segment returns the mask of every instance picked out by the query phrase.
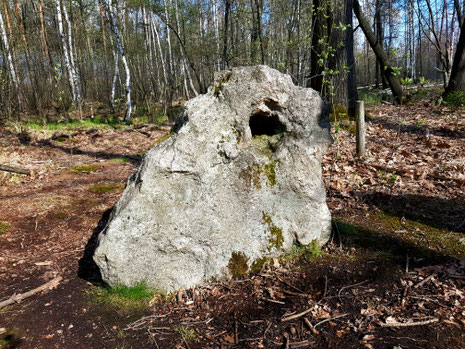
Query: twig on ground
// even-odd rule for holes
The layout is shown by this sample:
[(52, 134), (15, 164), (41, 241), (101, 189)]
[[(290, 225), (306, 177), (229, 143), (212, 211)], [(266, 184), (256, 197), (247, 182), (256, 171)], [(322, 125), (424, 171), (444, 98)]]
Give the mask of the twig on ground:
[(313, 307), (312, 307), (300, 313), (296, 314), (286, 317), (282, 318), (281, 321), (282, 322), (284, 322), (299, 318), (305, 315), (313, 310)]
[(435, 275), (434, 273), (430, 275), (426, 278), (415, 285), (414, 284), (413, 288), (418, 288), (420, 287), (431, 280)]
[(166, 315), (148, 315), (150, 316), (145, 316), (127, 325), (124, 329), (125, 330), (137, 330), (142, 328), (148, 323), (155, 319), (166, 317)]
[(50, 290), (57, 287), (60, 282), (63, 278), (62, 279), (61, 275), (50, 281), (34, 289), (24, 293), (16, 295), (16, 294), (12, 296), (8, 299), (4, 301), (0, 302), (0, 309), (9, 305), (19, 302), (40, 292), (46, 290)]
[(302, 294), (304, 294), (306, 293), (302, 290), (287, 282), (283, 280), (275, 273), (277, 279), (284, 284), (292, 288)]
[(280, 301), (267, 298), (261, 298), (264, 300), (268, 302), (274, 303), (277, 304), (284, 305), (287, 303)]
[(303, 319), (305, 323), (309, 329), (313, 334), (318, 335), (319, 333), (319, 331), (314, 328), (314, 327), (308, 319), (309, 318), (304, 317)]
[(402, 327), (419, 326), (426, 325), (438, 322), (440, 320), (437, 318), (427, 320), (414, 322), (404, 322), (406, 323), (398, 322), (380, 323), (380, 326), (383, 327)]
[(344, 314), (334, 317), (323, 320), (319, 322), (313, 326), (315, 328), (320, 325), (326, 322), (337, 319), (343, 317), (347, 316), (349, 314)]
[(341, 294), (344, 289), (346, 289), (359, 286), (364, 284), (368, 282), (368, 280), (366, 280), (355, 284), (342, 287), (338, 292), (338, 297), (341, 297)]

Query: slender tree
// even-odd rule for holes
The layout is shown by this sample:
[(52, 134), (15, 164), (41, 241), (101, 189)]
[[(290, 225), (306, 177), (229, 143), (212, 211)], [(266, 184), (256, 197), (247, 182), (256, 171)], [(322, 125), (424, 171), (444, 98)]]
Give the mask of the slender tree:
[(402, 100), (402, 88), (398, 74), (398, 72), (394, 69), (390, 63), (387, 55), (378, 41), (376, 36), (371, 29), (369, 24), (364, 15), (362, 11), (358, 0), (353, 0), (353, 9), (356, 16), (359, 22), (359, 24), (375, 54), (380, 63), (384, 67), (383, 72), (388, 82), (396, 102), (401, 104)]
[[(128, 63), (126, 57), (120, 34), (118, 30), (117, 22), (116, 21), (117, 11), (111, 0), (109, 0), (106, 3), (110, 20), (110, 25), (112, 30), (115, 37), (116, 44), (116, 48), (121, 56), (121, 59), (125, 70), (125, 74), (126, 78), (124, 87), (126, 94), (126, 111), (124, 119), (128, 123), (131, 119), (132, 108), (131, 93), (131, 88), (130, 81), (131, 77)], [(118, 63), (115, 57), (115, 67)]]

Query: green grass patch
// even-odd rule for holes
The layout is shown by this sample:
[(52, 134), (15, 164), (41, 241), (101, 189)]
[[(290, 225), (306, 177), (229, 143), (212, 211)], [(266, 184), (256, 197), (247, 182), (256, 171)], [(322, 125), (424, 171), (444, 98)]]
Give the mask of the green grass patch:
[(147, 308), (150, 300), (155, 295), (155, 291), (148, 288), (146, 284), (143, 282), (131, 287), (123, 285), (116, 285), (112, 287), (99, 288), (92, 291), (91, 293), (94, 299), (98, 303), (103, 304), (118, 308), (133, 310), (139, 310)]
[(124, 184), (120, 183), (98, 183), (88, 188), (88, 191), (95, 193), (104, 193), (112, 191), (116, 189), (124, 189)]
[(10, 230), (11, 226), (7, 223), (0, 221), (0, 235), (6, 234)]
[(77, 165), (79, 166), (74, 166), (70, 171), (73, 173), (86, 173), (95, 172), (97, 171), (97, 167), (93, 165)]

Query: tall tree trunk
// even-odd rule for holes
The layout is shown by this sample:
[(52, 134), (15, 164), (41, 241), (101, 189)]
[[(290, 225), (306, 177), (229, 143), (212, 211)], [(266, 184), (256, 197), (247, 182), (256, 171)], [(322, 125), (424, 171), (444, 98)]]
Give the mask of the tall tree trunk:
[(328, 31), (330, 27), (327, 22), (329, 18), (327, 14), (327, 8), (326, 0), (313, 0), (313, 6), (315, 10), (313, 21), (312, 40), (311, 59), (311, 68), (310, 87), (322, 93), (323, 85), (323, 75), (325, 60), (322, 56), (322, 52), (324, 52), (328, 43), (324, 41), (328, 41), (329, 35)]
[(229, 66), (228, 59), (228, 28), (230, 13), (231, 0), (224, 0), (225, 9), (224, 12), (224, 18), (223, 39), (223, 67), (224, 69), (228, 67)]
[(49, 53), (48, 48), (46, 36), (44, 19), (43, 12), (43, 0), (39, 0), (39, 13), (41, 29), (41, 36), (44, 52), (45, 57), (48, 64), (50, 68), (53, 68), (51, 62)]
[(16, 75), (16, 71), (14, 65), (10, 47), (2, 15), (0, 11), (0, 32), (5, 50), (7, 60), (8, 68), (9, 70), (12, 83), (13, 83), (14, 89), (19, 99), (19, 93), (21, 92), (19, 88), (18, 80)]
[(402, 88), (399, 77), (396, 72), (392, 67), (385, 52), (379, 43), (368, 22), (363, 14), (358, 0), (353, 0), (353, 9), (356, 16), (359, 22), (359, 24), (375, 54), (384, 68), (383, 72), (386, 78), (387, 79), (393, 95), (397, 104), (402, 102)]
[(15, 7), (18, 24), (19, 24), (21, 37), (24, 45), (24, 49), (29, 79), (30, 80), (33, 99), (33, 104), (35, 109), (38, 110), (39, 108), (39, 100), (37, 94), (37, 89), (38, 87), (37, 80), (35, 77), (34, 71), (31, 66), (31, 56), (29, 47), (28, 42), (26, 36), (24, 25), (23, 25), (21, 12), (18, 0), (15, 0)]
[(63, 1), (62, 6), (64, 16), (67, 23), (68, 35), (69, 62), (70, 64), (70, 72), (73, 81), (75, 93), (75, 99), (74, 101), (77, 105), (79, 109), (80, 115), (82, 117), (81, 95), (75, 63), (74, 57), (74, 53), (72, 35), (72, 29), (71, 22), (69, 19), (66, 7)]
[(465, 91), (465, 21), (463, 21), (461, 27), (459, 39), (457, 44), (453, 61), (449, 83), (444, 93), (444, 97), (453, 92), (460, 91)]
[(460, 6), (459, 0), (454, 0), (454, 5), (456, 10), (458, 22), (459, 22), (459, 26), (462, 27), (463, 21), (463, 15)]
[(61, 7), (60, 0), (56, 0), (57, 19), (59, 32), (60, 37), (62, 46), (63, 52), (66, 68), (68, 72), (68, 79), (72, 94), (72, 100), (76, 103), (78, 99), (77, 97), (76, 86), (73, 75), (71, 67), (70, 58), (65, 35), (63, 25), (63, 20)]
[(124, 119), (128, 123), (131, 119), (132, 107), (131, 96), (130, 73), (129, 68), (125, 54), (120, 34), (119, 34), (117, 25), (116, 20), (116, 15), (117, 17), (116, 11), (112, 4), (111, 0), (108, 0), (107, 4), (109, 16), (110, 16), (110, 20), (111, 28), (115, 37), (116, 43), (116, 47), (120, 54), (123, 65), (125, 70), (126, 80), (124, 85), (126, 94), (126, 111)]

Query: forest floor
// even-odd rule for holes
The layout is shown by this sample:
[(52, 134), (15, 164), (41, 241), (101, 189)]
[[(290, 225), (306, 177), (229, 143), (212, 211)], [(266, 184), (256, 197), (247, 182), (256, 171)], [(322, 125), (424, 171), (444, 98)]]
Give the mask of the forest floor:
[(365, 348), (465, 348), (465, 110), (413, 103), (400, 107), (388, 105), (367, 108), (370, 118), (367, 124), (367, 154), (361, 161), (354, 158), (355, 138), (352, 124), (342, 121), (333, 124), (334, 144), (325, 155), (323, 173), (328, 192), (328, 204), (333, 216), (333, 239), (323, 248), (299, 248), (265, 266), (260, 272), (227, 282), (212, 283), (173, 295), (157, 295), (140, 301), (114, 297), (82, 273), (84, 249), (94, 232), (98, 232), (105, 220), (105, 213), (114, 205), (141, 157), (170, 128), (144, 124), (129, 127), (71, 126), (55, 130), (39, 129), (21, 133), (11, 128), (0, 128), (0, 163), (34, 170), (30, 177), (0, 171), (0, 303), (15, 294), (22, 294), (58, 277), (56, 285), (0, 310), (0, 348)]

